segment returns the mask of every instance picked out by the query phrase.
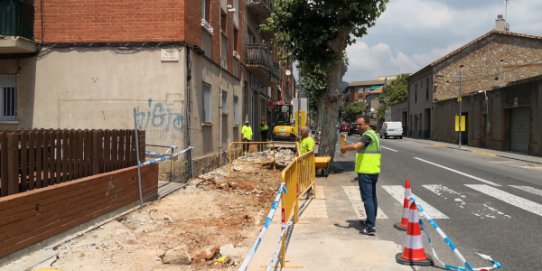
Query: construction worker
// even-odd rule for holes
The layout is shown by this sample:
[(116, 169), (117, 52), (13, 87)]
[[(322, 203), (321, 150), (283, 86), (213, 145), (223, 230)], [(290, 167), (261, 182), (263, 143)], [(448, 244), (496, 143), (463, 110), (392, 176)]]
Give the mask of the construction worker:
[(310, 128), (306, 126), (302, 126), (300, 130), (301, 135), (300, 148), (301, 155), (311, 151), (314, 151), (315, 142), (313, 138), (309, 136)]
[(356, 122), (359, 130), (362, 134), (360, 141), (356, 143), (341, 146), (341, 152), (343, 155), (347, 151), (356, 151), (355, 170), (358, 175), (358, 180), (361, 196), (367, 216), (366, 222), (361, 221), (363, 229), (361, 231), (362, 234), (374, 236), (376, 232), (375, 226), (378, 206), (377, 202), (376, 185), (380, 173), (381, 153), (381, 147), (379, 138), (375, 132), (370, 126), (369, 122), (370, 120), (368, 116), (359, 116)]
[[(242, 141), (245, 142), (251, 142), (253, 134), (252, 129), (248, 120), (247, 119), (241, 129)], [(244, 145), (243, 143), (243, 150), (244, 154), (247, 154), (249, 149), (249, 143), (245, 143)]]
[(261, 136), (261, 140), (263, 141), (267, 141), (267, 138), (269, 127), (264, 119), (263, 121), (262, 119), (261, 123), (260, 132)]

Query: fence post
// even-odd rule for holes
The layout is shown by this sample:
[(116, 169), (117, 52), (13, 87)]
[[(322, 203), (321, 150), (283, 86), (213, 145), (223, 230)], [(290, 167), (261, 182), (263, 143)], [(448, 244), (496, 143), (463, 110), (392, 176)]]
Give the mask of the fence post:
[(100, 158), (99, 151), (101, 140), (100, 135), (98, 130), (92, 130), (92, 145), (91, 150), (92, 156), (91, 154), (92, 159), (92, 163), (91, 174), (94, 175), (99, 173), (99, 167), (101, 159)]
[(13, 133), (7, 134), (7, 194), (9, 195), (14, 194), (19, 192), (19, 160), (18, 156), (19, 148), (19, 135)]

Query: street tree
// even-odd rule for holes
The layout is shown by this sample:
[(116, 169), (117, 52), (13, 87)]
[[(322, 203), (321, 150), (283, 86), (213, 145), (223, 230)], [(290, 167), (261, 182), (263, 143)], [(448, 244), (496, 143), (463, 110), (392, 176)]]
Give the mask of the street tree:
[(361, 102), (351, 102), (353, 103), (349, 103), (342, 105), (339, 111), (339, 117), (344, 120), (348, 122), (353, 122), (357, 116), (361, 115), (365, 113), (365, 107), (366, 109), (365, 103)]
[(262, 27), (262, 31), (271, 31), (274, 35), (273, 42), (285, 52), (282, 57), (290, 61), (297, 61), (301, 71), (311, 71), (316, 68), (324, 70), (326, 77), (326, 91), (319, 90), (317, 94), (318, 123), (322, 130), (322, 136), (319, 147), (319, 153), (333, 157), (337, 138), (336, 125), (338, 121), (338, 115), (341, 91), (339, 85), (346, 70), (346, 64), (345, 51), (346, 47), (354, 42), (356, 37), (361, 37), (367, 33), (367, 29), (372, 26), (385, 9), (388, 0), (368, 0), (364, 1), (354, 0), (274, 0), (273, 5), (273, 13)]
[(383, 91), (380, 98), (384, 101), (385, 105), (392, 105), (401, 103), (407, 100), (408, 94), (408, 80), (409, 74), (402, 74), (388, 84), (384, 86)]

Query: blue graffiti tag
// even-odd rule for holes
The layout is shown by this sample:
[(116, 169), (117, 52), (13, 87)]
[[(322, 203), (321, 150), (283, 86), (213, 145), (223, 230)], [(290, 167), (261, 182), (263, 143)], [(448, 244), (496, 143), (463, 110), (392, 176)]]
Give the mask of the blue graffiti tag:
[(182, 127), (182, 114), (175, 112), (170, 108), (163, 105), (163, 103), (159, 102), (152, 105), (152, 99), (148, 99), (148, 109), (147, 112), (141, 111), (139, 107), (136, 107), (136, 116), (135, 114), (137, 128), (141, 130), (145, 130), (150, 127), (155, 128), (165, 128), (165, 131), (169, 131), (172, 129), (177, 131), (181, 131)]

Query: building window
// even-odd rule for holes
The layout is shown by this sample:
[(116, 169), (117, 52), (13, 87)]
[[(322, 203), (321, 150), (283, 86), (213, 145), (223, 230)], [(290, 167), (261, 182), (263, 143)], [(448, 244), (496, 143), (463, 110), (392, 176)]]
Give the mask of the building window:
[(212, 91), (211, 85), (207, 84), (208, 83), (203, 83), (203, 122), (211, 123), (212, 119)]
[(414, 102), (417, 103), (417, 84), (415, 84), (414, 97)]
[(16, 100), (16, 75), (0, 75), (0, 120), (15, 120), (17, 115)]
[(238, 43), (238, 36), (239, 30), (236, 28), (234, 28), (234, 32), (233, 37), (234, 38), (233, 43), (234, 51), (239, 52)]
[(221, 66), (223, 69), (227, 69), (228, 61), (228, 40), (225, 34), (223, 33), (222, 32), (221, 39), (221, 51), (220, 49), (221, 57), (221, 63), (220, 61)]
[(233, 99), (233, 120), (235, 125), (239, 125), (241, 122), (241, 116), (239, 108), (239, 100), (238, 96), (234, 96)]
[(429, 100), (429, 78), (426, 78), (426, 100)]
[(227, 14), (225, 12), (221, 12), (221, 28), (222, 32), (226, 33), (227, 31)]
[(222, 89), (221, 96), (222, 94), (221, 105), (221, 113), (223, 114), (227, 114), (227, 91), (223, 90)]
[(208, 23), (210, 20), (210, 0), (201, 0), (202, 4), (202, 19), (207, 21)]

